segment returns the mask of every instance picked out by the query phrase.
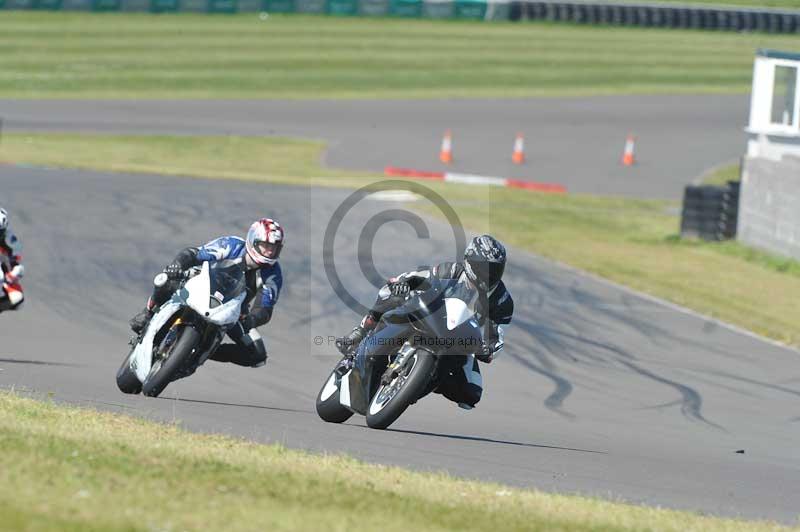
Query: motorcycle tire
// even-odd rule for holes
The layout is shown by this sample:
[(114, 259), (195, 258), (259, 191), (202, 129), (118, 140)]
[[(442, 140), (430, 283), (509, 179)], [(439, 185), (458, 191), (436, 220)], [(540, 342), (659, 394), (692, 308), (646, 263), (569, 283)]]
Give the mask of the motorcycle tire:
[(200, 340), (200, 333), (192, 327), (184, 325), (178, 333), (178, 337), (170, 349), (168, 357), (164, 361), (160, 363), (160, 367), (154, 368), (145, 380), (142, 386), (142, 391), (144, 395), (151, 397), (157, 397), (175, 377), (181, 369), (188, 365), (188, 362)]
[(320, 418), (326, 422), (335, 423), (341, 423), (348, 420), (354, 413), (340, 404), (340, 389), (336, 382), (338, 375), (336, 369), (334, 369), (317, 395), (316, 404), (316, 410)]
[(117, 372), (116, 377), (117, 385), (120, 391), (126, 394), (139, 394), (142, 390), (142, 385), (138, 378), (130, 367), (132, 351), (125, 359), (123, 363)]
[[(437, 362), (435, 357), (430, 353), (419, 348), (412, 356), (413, 364), (411, 368), (404, 368), (404, 380), (399, 390), (386, 400), (381, 400), (382, 392), (386, 391), (387, 386), (380, 386), (370, 401), (366, 415), (366, 422), (369, 427), (377, 429), (384, 429), (389, 427), (408, 407), (419, 399), (424, 394), (435, 371)], [(410, 359), (406, 364), (411, 363)]]

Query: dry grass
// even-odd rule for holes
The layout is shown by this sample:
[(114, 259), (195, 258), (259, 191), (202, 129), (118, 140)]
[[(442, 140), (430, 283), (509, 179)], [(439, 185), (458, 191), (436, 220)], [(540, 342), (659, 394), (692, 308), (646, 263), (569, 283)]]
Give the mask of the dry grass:
[(4, 472), (0, 488), (0, 530), (227, 530), (371, 530), (489, 530), (501, 526), (503, 530), (577, 531), (581, 530), (752, 531), (782, 530), (775, 524), (718, 519), (682, 512), (633, 506), (580, 497), (554, 495), (491, 484), (457, 480), (442, 474), (423, 474), (392, 467), (370, 465), (342, 456), (321, 456), (219, 436), (192, 434), (177, 428), (128, 417), (41, 402), (0, 391), (0, 471)]

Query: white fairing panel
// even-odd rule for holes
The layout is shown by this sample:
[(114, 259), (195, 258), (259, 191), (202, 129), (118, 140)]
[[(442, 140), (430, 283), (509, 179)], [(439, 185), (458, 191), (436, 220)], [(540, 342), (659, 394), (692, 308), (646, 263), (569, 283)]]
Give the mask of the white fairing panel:
[(210, 287), (209, 266), (209, 262), (204, 262), (200, 273), (190, 279), (185, 283), (184, 287), (189, 293), (187, 300), (188, 306), (203, 316), (209, 311), (210, 301)]
[(211, 298), (209, 264), (208, 262), (204, 262), (200, 273), (190, 279), (185, 283), (184, 287), (188, 292), (187, 304), (191, 308), (206, 320), (217, 325), (229, 325), (235, 323), (239, 318), (241, 314), (241, 305), (246, 297), (246, 292), (242, 292), (237, 298), (231, 300), (220, 306), (213, 309), (210, 308), (210, 300)]
[(457, 298), (445, 298), (445, 304), (447, 316), (447, 326), (448, 330), (452, 330), (469, 320), (473, 315), (473, 313), (465, 302)]
[(147, 331), (141, 342), (137, 344), (130, 358), (131, 368), (141, 382), (144, 382), (150, 371), (152, 364), (152, 359), (153, 343), (155, 335), (172, 316), (181, 308), (181, 304), (171, 301), (163, 305), (150, 321)]
[(332, 372), (322, 391), (320, 395), (321, 400), (325, 401), (333, 395), (338, 389), (336, 385), (336, 373)]
[[(227, 325), (235, 323), (239, 318), (241, 314), (241, 306), (247, 294), (243, 292), (236, 298), (216, 308), (206, 310), (204, 314), (201, 314), (205, 319), (217, 325)], [(208, 295), (205, 301), (209, 301)]]
[(350, 390), (350, 385), (349, 380), (353, 370), (350, 370), (342, 377), (340, 385), (340, 393), (339, 397), (341, 405), (349, 408), (351, 407)]

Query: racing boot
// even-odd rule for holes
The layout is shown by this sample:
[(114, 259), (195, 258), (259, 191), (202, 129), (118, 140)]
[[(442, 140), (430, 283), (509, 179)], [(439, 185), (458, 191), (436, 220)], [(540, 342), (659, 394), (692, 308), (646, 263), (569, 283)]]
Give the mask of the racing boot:
[(366, 334), (365, 329), (359, 325), (355, 327), (349, 335), (344, 337), (340, 337), (336, 339), (335, 345), (342, 355), (349, 357), (352, 357), (361, 341), (362, 341)]
[(371, 314), (364, 317), (359, 325), (354, 328), (348, 336), (337, 338), (335, 344), (340, 353), (346, 357), (353, 357), (359, 345), (369, 331), (375, 328), (377, 321)]
[(154, 314), (154, 306), (151, 298), (149, 299), (146, 307), (131, 319), (129, 323), (132, 330), (138, 335), (142, 333), (149, 323)]

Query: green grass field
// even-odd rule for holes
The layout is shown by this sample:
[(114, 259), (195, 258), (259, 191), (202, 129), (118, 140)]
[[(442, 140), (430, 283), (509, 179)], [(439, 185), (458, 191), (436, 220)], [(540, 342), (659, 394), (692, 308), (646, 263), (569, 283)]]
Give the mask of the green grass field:
[(191, 434), (180, 429), (128, 417), (35, 401), (0, 391), (0, 530), (18, 532), (198, 530), (209, 531), (268, 530), (316, 530), (459, 531), (499, 529), (506, 531), (625, 531), (644, 530), (716, 532), (784, 530), (776, 524), (719, 519), (683, 512), (632, 506), (585, 498), (514, 489), (498, 485), (457, 480), (442, 474), (420, 474), (392, 467), (369, 465), (345, 457), (316, 455), (219, 436)]
[[(793, 345), (800, 345), (800, 262), (776, 257), (730, 242), (712, 244), (678, 239), (678, 203), (576, 195), (558, 196), (499, 189), (442, 184), (429, 185), (444, 196), (473, 231), (489, 231), (511, 244), (677, 303)], [(359, 187), (381, 176), (324, 169), (319, 164), (325, 146), (321, 143), (278, 138), (230, 137), (167, 137), (50, 134), (6, 134), (0, 147), (0, 161), (15, 161), (47, 165), (162, 174), (222, 178), (302, 185)], [(726, 168), (722, 173), (727, 178), (731, 171)]]
[(3, 12), (0, 18), (0, 97), (31, 98), (372, 98), (510, 97), (634, 93), (744, 93), (750, 89), (754, 51), (759, 47), (799, 50), (797, 36), (560, 25), (538, 23), (529, 24), (291, 16), (272, 16), (262, 21), (256, 14), (236, 16)]

